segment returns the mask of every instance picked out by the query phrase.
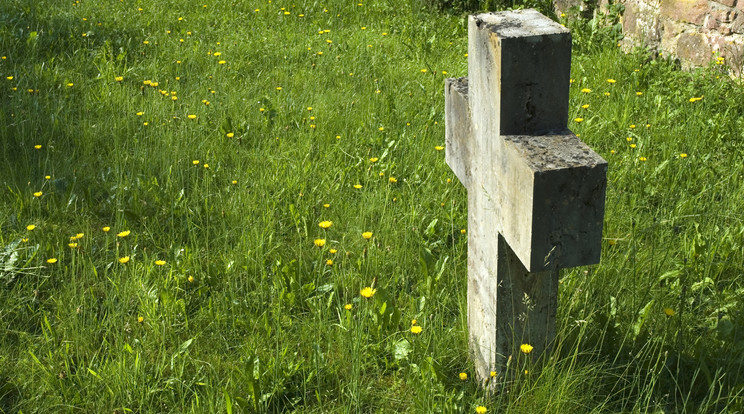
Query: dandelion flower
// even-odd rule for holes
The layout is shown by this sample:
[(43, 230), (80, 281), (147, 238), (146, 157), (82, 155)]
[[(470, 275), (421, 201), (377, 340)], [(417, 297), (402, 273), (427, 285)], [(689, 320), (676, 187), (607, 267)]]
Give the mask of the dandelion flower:
[(682, 153), (678, 156), (681, 158), (686, 158), (688, 155), (689, 154), (683, 153)]
[(647, 161), (647, 158), (645, 157), (639, 157), (639, 160), (643, 162)]
[(143, 323), (144, 321), (144, 317), (142, 316), (138, 316), (138, 320), (137, 318), (138, 323)]
[(462, 372), (458, 374), (460, 380), (465, 381), (469, 378), (468, 377), (467, 373), (463, 372)]
[(637, 92), (636, 93), (637, 96), (642, 96), (643, 94), (643, 92), (639, 91)]
[(130, 256), (125, 256), (118, 259), (118, 261), (119, 263), (124, 264), (128, 263), (130, 259)]
[(189, 283), (193, 283), (195, 279), (191, 274), (187, 279)]
[(155, 265), (160, 266), (164, 266), (166, 263), (166, 261), (162, 260), (156, 260), (154, 263)]
[(379, 159), (378, 157), (373, 157), (368, 160), (372, 163), (376, 163)]
[(351, 310), (353, 307), (353, 305), (349, 303), (347, 303), (346, 305), (345, 303), (344, 309), (347, 310)]
[(580, 90), (582, 91), (580, 92), (587, 94), (592, 92), (592, 90), (588, 88), (584, 88)]
[(326, 221), (322, 221), (319, 223), (319, 227), (324, 228), (322, 229), (327, 229), (331, 227), (333, 223), (331, 222), (333, 221), (324, 220)]
[(616, 80), (614, 79), (607, 79), (607, 82), (611, 84), (617, 83), (616, 82)]
[(194, 114), (191, 114), (187, 115), (188, 119), (194, 120), (198, 117)]
[(480, 406), (476, 407), (476, 413), (479, 414), (484, 414), (488, 411), (487, 410), (485, 406)]
[(699, 96), (701, 97), (693, 97), (689, 98), (689, 102), (692, 103), (699, 101), (703, 99), (703, 96)]
[(421, 326), (417, 325), (410, 327), (410, 332), (414, 334), (420, 334), (422, 331), (423, 330)]
[(389, 182), (395, 184), (393, 183), (397, 183), (397, 179), (396, 178), (391, 176), (390, 178), (389, 176)]
[(54, 264), (57, 263), (58, 260), (55, 258), (48, 258), (46, 262), (50, 264)]
[(113, 79), (117, 82), (122, 82), (124, 78), (122, 77), (124, 76), (117, 76)]
[(110, 227), (109, 226), (105, 226), (101, 229), (105, 232), (109, 232), (110, 231)]
[(356, 189), (361, 189), (362, 187), (362, 185), (360, 184), (355, 184), (353, 187)]
[(35, 229), (37, 227), (33, 224), (31, 224), (26, 227), (26, 229), (29, 231), (31, 231)]
[(580, 107), (583, 109), (587, 109), (591, 106), (589, 104), (585, 104)]
[(374, 289), (371, 287), (366, 287), (360, 290), (360, 295), (366, 298), (370, 298), (376, 293), (376, 289)]
[(36, 148), (37, 150), (43, 148), (41, 147), (43, 146), (38, 144), (34, 146), (35, 150)]
[(444, 148), (444, 146), (438, 145), (433, 148), (437, 151), (442, 151)]
[(491, 378), (495, 378), (498, 375), (496, 371), (490, 371), (490, 376)]
[(336, 254), (337, 252), (337, 250), (335, 249), (330, 249), (329, 252), (331, 254)]
[(333, 260), (331, 259), (327, 259), (326, 261), (326, 265), (331, 266), (333, 265)]
[(74, 248), (78, 247), (78, 243), (74, 242), (70, 242), (72, 243), (68, 243), (68, 247), (73, 248)]
[(664, 310), (664, 314), (668, 317), (674, 316), (675, 315), (675, 311), (671, 308), (665, 308)]
[(630, 148), (635, 148), (638, 146), (635, 144), (630, 144)]
[(121, 237), (122, 238), (126, 237), (130, 234), (130, 230), (127, 230), (117, 233), (117, 237)]
[(234, 137), (234, 133), (232, 132), (230, 132), (226, 134), (227, 138), (232, 138)]
[(367, 240), (371, 239), (373, 234), (371, 231), (367, 231), (362, 233), (362, 237)]
[(199, 165), (200, 161), (198, 160), (193, 160), (192, 163), (194, 165)]
[(576, 118), (573, 120), (577, 123), (579, 123), (583, 122), (584, 119), (582, 118)]
[(144, 114), (144, 112), (140, 111), (141, 112), (137, 112), (136, 115), (139, 116), (143, 116)]
[(534, 347), (529, 344), (522, 344), (521, 346), (520, 344), (520, 349), (524, 354), (528, 354), (532, 352), (533, 348)]
[(33, 196), (37, 198), (42, 196), (43, 193), (40, 191), (36, 192), (35, 193), (34, 191)]
[(315, 239), (314, 241), (314, 245), (318, 247), (322, 247), (326, 244), (326, 240), (324, 239)]

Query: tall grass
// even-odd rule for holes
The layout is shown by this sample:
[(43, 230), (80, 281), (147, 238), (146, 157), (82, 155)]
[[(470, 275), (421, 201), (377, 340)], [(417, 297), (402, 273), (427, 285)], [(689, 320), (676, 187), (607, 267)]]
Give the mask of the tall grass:
[[(694, 72), (678, 72), (672, 60), (647, 60), (643, 53), (623, 55), (612, 41), (574, 47), (571, 101), (571, 128), (610, 162), (603, 256), (600, 265), (561, 271), (559, 333), (554, 353), (490, 395), (457, 374), (471, 372), (466, 333), (466, 193), (444, 162), (443, 78), (466, 75), (467, 35), (463, 16), (444, 15), (413, 2), (218, 2), (140, 1), (68, 2), (9, 0), (0, 4), (0, 175), (3, 185), (0, 197), (0, 412), (472, 412), (481, 404), (493, 412), (735, 412), (742, 409), (742, 237), (742, 91), (718, 66)], [(366, 286), (374, 293), (369, 299), (359, 294)]]

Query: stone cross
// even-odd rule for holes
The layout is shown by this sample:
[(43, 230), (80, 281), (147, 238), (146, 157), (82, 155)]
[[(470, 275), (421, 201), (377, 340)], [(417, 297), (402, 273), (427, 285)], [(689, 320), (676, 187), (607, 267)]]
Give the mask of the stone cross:
[(470, 347), (478, 379), (487, 381), (492, 370), (505, 377), (509, 358), (519, 356), (521, 343), (533, 346), (532, 359), (549, 349), (555, 336), (559, 269), (598, 263), (600, 257), (606, 183), (607, 162), (567, 129), (571, 44), (571, 32), (533, 9), (469, 16), (468, 78), (447, 79), (445, 85), (446, 127), (446, 161), (468, 191), (468, 322)]

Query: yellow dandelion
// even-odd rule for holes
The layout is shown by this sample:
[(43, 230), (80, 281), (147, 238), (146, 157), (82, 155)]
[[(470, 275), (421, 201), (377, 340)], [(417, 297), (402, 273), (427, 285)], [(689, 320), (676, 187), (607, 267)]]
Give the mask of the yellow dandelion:
[(206, 163), (202, 166), (206, 169), (210, 168), (209, 167), (209, 164), (207, 163)]
[(117, 233), (117, 237), (121, 237), (122, 238), (126, 237), (130, 234), (130, 230), (127, 230)]
[(54, 264), (57, 263), (58, 260), (55, 258), (50, 258), (45, 261), (50, 264)]
[(195, 280), (195, 279), (191, 274), (187, 279), (189, 283), (193, 283)]
[(667, 317), (670, 317), (675, 315), (675, 311), (671, 308), (666, 308), (665, 307), (664, 312)]
[(437, 151), (440, 151), (444, 150), (444, 146), (438, 145), (433, 148)]
[(475, 411), (476, 411), (477, 414), (483, 414), (487, 413), (487, 410), (485, 406), (477, 406)]
[(137, 318), (138, 323), (143, 323), (144, 321), (144, 317), (142, 316), (138, 316), (138, 320)]
[(414, 334), (419, 334), (421, 333), (423, 329), (421, 326), (417, 325), (410, 327), (410, 332)]
[(136, 115), (139, 116), (143, 116), (144, 114), (144, 112), (140, 111), (141, 112), (137, 112)]
[(688, 157), (688, 154), (684, 153), (682, 153), (678, 156), (681, 158), (685, 158)]
[(322, 221), (319, 223), (319, 227), (324, 228), (322, 229), (327, 229), (331, 227), (333, 223), (331, 222), (333, 221), (324, 220), (326, 221)]
[(125, 256), (118, 259), (118, 261), (119, 263), (124, 264), (128, 263), (130, 260), (130, 256)]
[(376, 163), (379, 159), (378, 157), (373, 157), (368, 160), (372, 163)]
[(371, 231), (367, 231), (362, 233), (362, 237), (367, 240), (371, 239), (373, 234)]
[(234, 137), (234, 133), (232, 132), (230, 132), (226, 134), (227, 139), (228, 138), (232, 138)]
[(617, 83), (616, 82), (616, 80), (614, 79), (609, 78), (611, 79), (607, 79), (607, 82), (611, 84)]
[(344, 309), (347, 310), (347, 311), (352, 309), (353, 307), (353, 305), (349, 303), (347, 303), (346, 305), (345, 303)]
[(331, 266), (333, 265), (333, 260), (331, 259), (327, 259), (326, 261), (326, 265)]
[(495, 378), (498, 375), (496, 371), (490, 371), (490, 376), (491, 378)]
[(113, 79), (117, 82), (122, 82), (124, 78), (122, 77), (124, 76), (117, 76)]
[(357, 189), (361, 189), (363, 186), (360, 184), (356, 184), (352, 186), (354, 187), (353, 188)]
[(324, 209), (325, 208), (329, 208), (330, 206), (330, 204), (326, 203), (327, 204), (323, 204)]
[(703, 96), (699, 96), (701, 97), (693, 97), (689, 98), (689, 102), (692, 103), (699, 101), (703, 99)]
[(467, 373), (463, 372), (460, 372), (458, 376), (460, 380), (465, 381), (469, 378), (468, 377)]
[(366, 298), (370, 298), (376, 293), (376, 289), (374, 289), (371, 287), (366, 287), (360, 290), (360, 295)]
[(109, 226), (105, 226), (101, 229), (105, 232), (109, 232), (110, 231), (110, 227)]
[(587, 109), (591, 106), (589, 104), (585, 104), (580, 107), (583, 109)]
[(332, 254), (336, 254), (337, 252), (337, 250), (332, 248), (332, 249), (329, 250), (329, 253)]
[(238, 184), (238, 181), (237, 180), (233, 180), (230, 182), (234, 185)]
[(643, 92), (639, 91), (637, 92), (636, 93), (637, 96), (642, 96), (643, 94)]
[(197, 165), (199, 165), (200, 161), (198, 160), (194, 160), (193, 159), (192, 164), (196, 166)]
[(315, 239), (314, 241), (314, 245), (318, 247), (322, 247), (326, 244), (326, 240), (324, 239)]
[(592, 90), (588, 88), (584, 88), (580, 90), (582, 91), (580, 92), (587, 94), (592, 92)]
[(33, 147), (36, 149), (41, 149), (42, 147), (43, 146), (38, 144)]
[(639, 157), (639, 160), (643, 162), (647, 161), (647, 158), (645, 157)]
[(637, 147), (637, 145), (635, 144), (630, 144), (630, 148), (634, 148), (633, 149)]
[(68, 243), (68, 247), (73, 248), (74, 248), (78, 247), (78, 243), (72, 242), (70, 243)]
[(42, 196), (44, 194), (40, 191), (36, 192), (34, 192), (33, 195), (34, 197), (38, 198)]
[(198, 117), (197, 116), (193, 114), (189, 114), (188, 116), (187, 114), (188, 119), (194, 120)]
[(579, 123), (583, 122), (584, 119), (582, 118), (576, 118), (573, 120), (577, 123)]
[(532, 352), (533, 348), (534, 347), (529, 344), (522, 344), (521, 346), (520, 344), (520, 349), (524, 354), (528, 354)]
[(393, 183), (397, 183), (397, 179), (396, 178), (391, 176), (390, 178), (389, 176), (389, 182), (395, 184)]
[(162, 260), (156, 260), (154, 263), (155, 265), (160, 266), (164, 266), (166, 263), (166, 261)]

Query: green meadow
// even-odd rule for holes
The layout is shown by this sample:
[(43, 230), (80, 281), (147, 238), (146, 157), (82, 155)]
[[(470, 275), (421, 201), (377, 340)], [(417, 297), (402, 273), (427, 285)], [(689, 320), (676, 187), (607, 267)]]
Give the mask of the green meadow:
[(172, 0), (3, 0), (0, 4), (0, 310), (0, 413), (478, 413), (736, 413), (744, 410), (744, 89), (715, 54), (708, 68), (682, 72), (674, 60), (640, 51), (624, 54), (611, 27), (567, 16), (555, 16), (574, 31), (569, 127), (610, 163), (601, 264), (560, 271), (557, 339), (550, 356), (514, 355), (515, 373), (491, 394), (480, 389), (473, 376), (467, 337), (467, 193), (444, 161), (444, 78), (467, 76), (467, 14), (437, 9), (422, 1), (261, 0), (188, 2)]

